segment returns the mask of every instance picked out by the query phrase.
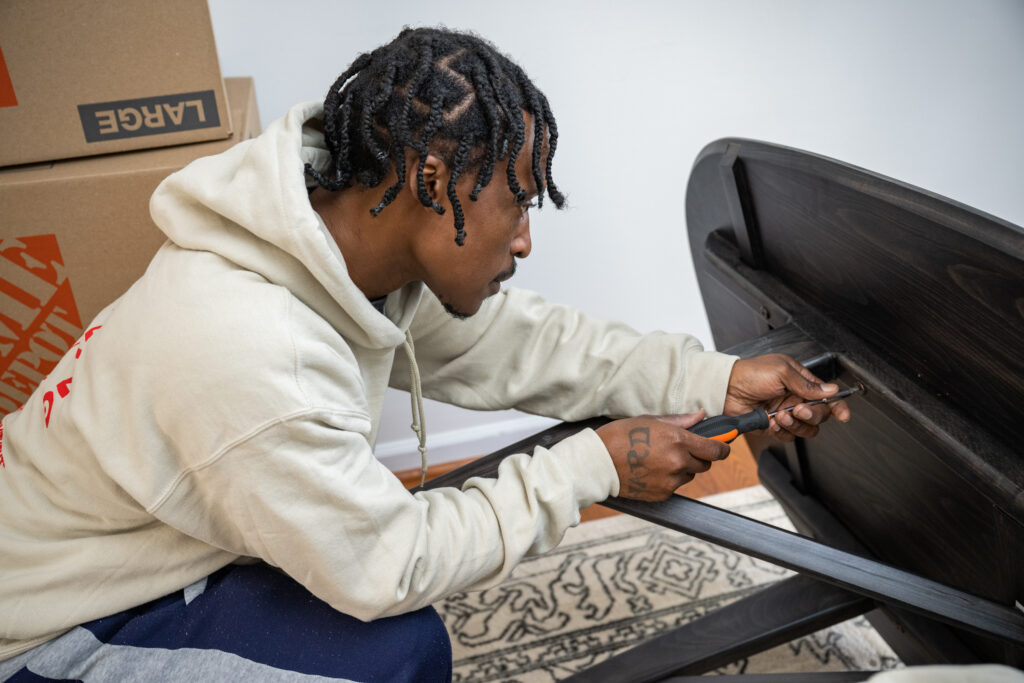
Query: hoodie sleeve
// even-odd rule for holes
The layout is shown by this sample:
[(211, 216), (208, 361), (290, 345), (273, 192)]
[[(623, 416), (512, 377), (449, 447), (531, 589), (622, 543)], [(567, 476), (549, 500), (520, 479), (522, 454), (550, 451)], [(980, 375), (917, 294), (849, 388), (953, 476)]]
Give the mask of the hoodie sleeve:
[(578, 522), (578, 509), (618, 492), (614, 469), (599, 437), (588, 429), (548, 449), (538, 448), (532, 456), (517, 454), (503, 461), (497, 479), (471, 479), (462, 490), (447, 488), (410, 494), (374, 457), (363, 436), (345, 427), (348, 416), (325, 409), (313, 409), (287, 419), (271, 421), (241, 442), (235, 444), (198, 471), (188, 472), (152, 513), (166, 523), (209, 544), (240, 555), (259, 557), (282, 569), (336, 609), (365, 620), (406, 612), (432, 603), (454, 591), (483, 588), (503, 580), (525, 554), (544, 552), (559, 542), (566, 528)]
[[(426, 293), (411, 327), (425, 396), (480, 411), (513, 408), (566, 420), (575, 420), (598, 415), (618, 417), (649, 413), (684, 413), (703, 408), (710, 415), (721, 414), (732, 366), (737, 357), (705, 351), (694, 336), (656, 332), (643, 335), (622, 324), (596, 320), (567, 307), (546, 302), (536, 293), (511, 288), (487, 300), (477, 315), (462, 321), (448, 315), (433, 296)], [(392, 386), (408, 389), (408, 363), (398, 356), (391, 377)]]

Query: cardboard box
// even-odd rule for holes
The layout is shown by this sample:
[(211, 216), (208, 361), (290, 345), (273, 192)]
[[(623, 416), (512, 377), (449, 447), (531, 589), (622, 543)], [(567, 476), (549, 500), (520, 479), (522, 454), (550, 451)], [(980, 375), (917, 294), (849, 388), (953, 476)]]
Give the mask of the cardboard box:
[(84, 326), (142, 275), (154, 253), (166, 239), (151, 221), (148, 205), (153, 190), (165, 177), (194, 159), (224, 151), (240, 140), (256, 136), (261, 130), (252, 78), (226, 79), (228, 97), (239, 132), (233, 139), (0, 170), (0, 395), (0, 417), (18, 407), (84, 331)]
[(232, 133), (207, 0), (44, 0), (3, 0), (0, 4), (0, 166), (29, 163), (226, 138)]

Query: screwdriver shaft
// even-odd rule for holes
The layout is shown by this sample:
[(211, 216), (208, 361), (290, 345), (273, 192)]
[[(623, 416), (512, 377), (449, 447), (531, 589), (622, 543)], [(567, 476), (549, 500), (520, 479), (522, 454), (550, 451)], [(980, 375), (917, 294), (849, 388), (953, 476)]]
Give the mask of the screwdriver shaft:
[[(814, 406), (812, 405), (824, 404), (840, 400), (863, 390), (862, 385), (858, 385), (839, 391), (833, 396), (815, 400), (803, 402), (803, 405)], [(800, 403), (795, 405), (780, 409), (776, 411), (769, 413), (769, 417), (773, 417), (780, 412), (791, 411)]]

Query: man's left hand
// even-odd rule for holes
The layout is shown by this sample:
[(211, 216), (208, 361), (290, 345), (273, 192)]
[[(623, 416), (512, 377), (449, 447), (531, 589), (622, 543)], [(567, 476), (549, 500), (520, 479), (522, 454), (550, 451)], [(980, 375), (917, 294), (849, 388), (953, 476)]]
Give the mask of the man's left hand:
[(794, 406), (793, 410), (780, 412), (771, 420), (769, 431), (776, 437), (789, 442), (798, 437), (810, 438), (818, 434), (818, 425), (833, 415), (842, 422), (850, 420), (850, 410), (844, 401), (807, 407), (803, 402), (830, 397), (839, 391), (839, 387), (831, 383), (825, 383), (789, 356), (782, 354), (770, 354), (736, 361), (731, 372), (723, 413), (727, 415), (740, 415), (761, 407), (771, 412)]

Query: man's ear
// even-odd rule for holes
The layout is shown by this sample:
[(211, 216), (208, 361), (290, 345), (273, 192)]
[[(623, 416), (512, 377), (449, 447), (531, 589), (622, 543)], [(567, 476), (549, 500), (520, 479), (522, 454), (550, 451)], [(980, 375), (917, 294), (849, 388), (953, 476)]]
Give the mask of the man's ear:
[[(427, 196), (433, 202), (443, 207), (447, 207), (447, 186), (450, 176), (450, 172), (445, 162), (439, 157), (433, 154), (428, 154), (423, 164), (423, 179)], [(420, 192), (417, 176), (419, 161), (418, 155), (410, 154), (407, 161), (406, 187), (419, 200)]]

